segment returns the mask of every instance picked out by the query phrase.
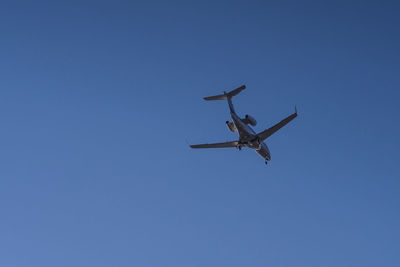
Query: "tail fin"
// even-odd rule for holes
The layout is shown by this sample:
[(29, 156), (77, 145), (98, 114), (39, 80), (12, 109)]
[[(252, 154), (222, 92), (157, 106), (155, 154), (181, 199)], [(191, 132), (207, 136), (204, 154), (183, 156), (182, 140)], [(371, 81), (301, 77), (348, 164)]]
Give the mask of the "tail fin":
[(231, 98), (236, 95), (240, 93), (240, 92), (246, 88), (246, 87), (247, 86), (243, 85), (227, 93), (225, 91), (224, 94), (217, 95), (213, 96), (205, 97), (204, 99), (209, 101), (212, 100), (225, 100), (229, 98)]

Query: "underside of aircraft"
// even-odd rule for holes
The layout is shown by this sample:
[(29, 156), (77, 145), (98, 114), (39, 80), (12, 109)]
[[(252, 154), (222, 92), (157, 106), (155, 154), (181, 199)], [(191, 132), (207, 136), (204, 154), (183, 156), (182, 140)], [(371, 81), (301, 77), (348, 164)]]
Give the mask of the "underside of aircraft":
[(263, 131), (257, 133), (249, 126), (256, 126), (257, 122), (251, 115), (246, 114), (244, 118), (240, 118), (237, 114), (232, 103), (232, 98), (238, 94), (247, 87), (243, 85), (233, 90), (219, 95), (205, 97), (204, 99), (208, 101), (219, 100), (227, 100), (232, 121), (226, 121), (226, 124), (229, 130), (233, 132), (238, 132), (239, 136), (239, 140), (218, 143), (190, 145), (191, 148), (229, 148), (233, 147), (241, 150), (244, 146), (255, 150), (260, 156), (264, 158), (266, 165), (271, 159), (271, 155), (267, 145), (263, 142), (269, 137), (291, 121), (297, 116), (297, 110), (295, 107), (295, 112), (271, 127)]

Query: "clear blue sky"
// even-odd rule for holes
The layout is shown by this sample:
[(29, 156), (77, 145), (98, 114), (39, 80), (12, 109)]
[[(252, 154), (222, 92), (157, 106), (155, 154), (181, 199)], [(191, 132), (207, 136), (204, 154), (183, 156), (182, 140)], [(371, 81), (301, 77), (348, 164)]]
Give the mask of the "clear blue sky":
[[(400, 39), (400, 4), (396, 1), (284, 1), (277, 1), (16, 1), (3, 1), (0, 12), (0, 266), (15, 267), (125, 266), (152, 267), (333, 266), (400, 266), (400, 169), (399, 165)], [(228, 109), (225, 102), (205, 102), (201, 98), (246, 84), (248, 88), (233, 100), (239, 114), (250, 114), (258, 120), (257, 132), (267, 128), (291, 113), (296, 103), (300, 116), (268, 140), (273, 159), (268, 166), (252, 150), (190, 150), (186, 144), (232, 140), (237, 137), (227, 129)]]

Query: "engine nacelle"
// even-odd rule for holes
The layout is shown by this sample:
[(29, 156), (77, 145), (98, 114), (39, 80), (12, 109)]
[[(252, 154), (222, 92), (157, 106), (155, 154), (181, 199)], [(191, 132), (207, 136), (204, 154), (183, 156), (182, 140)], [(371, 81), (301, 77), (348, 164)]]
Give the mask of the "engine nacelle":
[(253, 126), (256, 126), (257, 125), (257, 121), (251, 116), (247, 114), (245, 115), (245, 119), (243, 119), (243, 121), (244, 123), (249, 124)]
[(235, 132), (237, 131), (237, 129), (234, 123), (232, 122), (226, 121), (226, 123), (230, 131)]

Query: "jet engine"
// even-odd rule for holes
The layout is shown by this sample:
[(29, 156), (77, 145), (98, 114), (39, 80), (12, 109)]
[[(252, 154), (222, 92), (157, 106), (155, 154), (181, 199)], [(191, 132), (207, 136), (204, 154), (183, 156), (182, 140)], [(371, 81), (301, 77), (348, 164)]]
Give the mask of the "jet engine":
[(235, 132), (237, 131), (237, 129), (234, 123), (232, 122), (226, 121), (226, 123), (230, 131)]
[(257, 121), (251, 116), (247, 114), (246, 114), (244, 119), (243, 120), (244, 123), (249, 124), (253, 126), (256, 126), (257, 125)]

